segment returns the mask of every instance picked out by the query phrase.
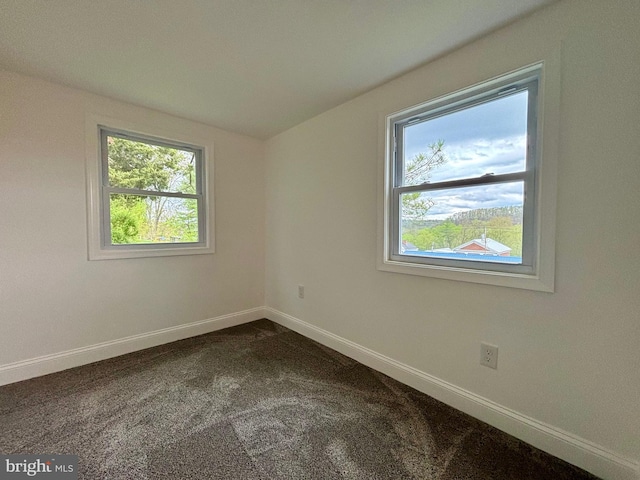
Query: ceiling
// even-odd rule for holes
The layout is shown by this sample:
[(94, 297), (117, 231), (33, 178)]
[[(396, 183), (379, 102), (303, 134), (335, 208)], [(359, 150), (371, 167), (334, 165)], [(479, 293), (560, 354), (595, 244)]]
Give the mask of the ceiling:
[(21, 72), (259, 138), (270, 137), (547, 4), (555, 0), (100, 0), (0, 0), (0, 68)]

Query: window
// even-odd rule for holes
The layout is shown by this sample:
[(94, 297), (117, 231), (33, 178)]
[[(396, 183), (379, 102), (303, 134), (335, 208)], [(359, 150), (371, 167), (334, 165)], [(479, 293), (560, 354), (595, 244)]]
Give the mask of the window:
[[(506, 279), (539, 279), (540, 231), (539, 212), (540, 152), (539, 125), (541, 65), (536, 65), (387, 117), (387, 149), (385, 175), (385, 233), (383, 270), (511, 286), (520, 286)], [(523, 288), (550, 289), (540, 284)]]
[(206, 148), (192, 143), (153, 136), (97, 124), (92, 129), (97, 137), (97, 162), (92, 162), (88, 170), (90, 191), (93, 206), (90, 213), (90, 259), (123, 258), (132, 257), (178, 255), (213, 252), (209, 240), (209, 228), (207, 211)]

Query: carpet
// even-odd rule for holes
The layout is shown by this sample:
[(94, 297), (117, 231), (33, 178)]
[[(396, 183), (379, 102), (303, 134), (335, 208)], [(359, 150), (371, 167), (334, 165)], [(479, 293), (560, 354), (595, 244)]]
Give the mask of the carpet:
[(254, 322), (22, 382), (0, 387), (0, 453), (69, 454), (79, 455), (79, 479), (392, 479), (591, 480), (595, 477), (290, 330), (264, 319)]

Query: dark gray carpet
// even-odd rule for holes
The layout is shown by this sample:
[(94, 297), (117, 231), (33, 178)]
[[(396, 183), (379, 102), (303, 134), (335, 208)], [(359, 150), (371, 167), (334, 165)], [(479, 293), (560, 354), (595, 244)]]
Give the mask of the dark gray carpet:
[(0, 453), (79, 454), (81, 479), (399, 479), (584, 480), (596, 478), (331, 350), (267, 320), (255, 322), (0, 388)]

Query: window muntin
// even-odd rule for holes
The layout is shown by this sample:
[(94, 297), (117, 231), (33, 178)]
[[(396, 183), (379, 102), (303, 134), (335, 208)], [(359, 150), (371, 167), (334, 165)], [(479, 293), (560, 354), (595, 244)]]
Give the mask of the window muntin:
[(203, 148), (100, 127), (101, 153), (102, 228), (101, 235), (102, 248), (109, 249), (167, 249), (192, 246), (201, 247), (205, 245), (205, 217), (203, 173)]
[(535, 222), (537, 162), (536, 158), (539, 67), (450, 96), (444, 100), (401, 112), (390, 119), (389, 129), (392, 151), (389, 217), (389, 260), (414, 265), (531, 275), (536, 273), (537, 226)]

